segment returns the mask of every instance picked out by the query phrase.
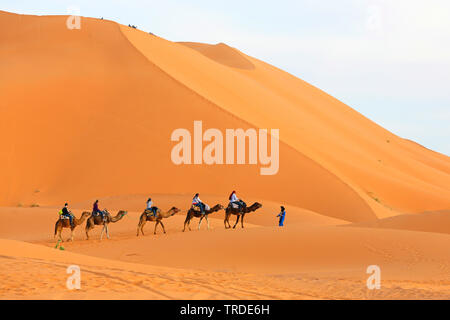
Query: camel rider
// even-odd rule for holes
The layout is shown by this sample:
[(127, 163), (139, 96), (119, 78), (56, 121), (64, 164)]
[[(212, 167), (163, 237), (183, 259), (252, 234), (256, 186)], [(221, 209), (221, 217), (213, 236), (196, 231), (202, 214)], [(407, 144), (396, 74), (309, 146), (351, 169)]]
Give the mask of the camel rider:
[(284, 226), (285, 215), (286, 213), (284, 206), (281, 206), (281, 212), (276, 216), (279, 217), (279, 225), (280, 227)]
[(60, 212), (61, 216), (64, 216), (69, 218), (69, 221), (72, 228), (74, 227), (73, 221), (73, 217), (71, 213), (68, 209), (68, 203), (65, 203), (64, 207), (62, 208)]
[(98, 204), (98, 200), (97, 200), (94, 202), (92, 214), (95, 216), (99, 214), (102, 218), (103, 220), (104, 218), (104, 212), (100, 210), (99, 211)]
[(155, 216), (156, 218), (157, 212), (157, 207), (153, 206), (153, 203), (150, 197), (149, 199), (148, 197), (146, 210), (151, 211), (153, 212), (153, 216)]
[(195, 206), (199, 207), (202, 214), (204, 215), (205, 213), (205, 204), (201, 201), (199, 197), (199, 193), (196, 193), (192, 201), (192, 205), (193, 207)]
[(241, 210), (246, 207), (246, 203), (238, 198), (236, 195), (236, 191), (233, 191), (230, 195), (229, 197), (230, 207), (234, 207), (231, 205), (236, 204), (238, 206), (239, 210), (239, 211), (243, 211)]

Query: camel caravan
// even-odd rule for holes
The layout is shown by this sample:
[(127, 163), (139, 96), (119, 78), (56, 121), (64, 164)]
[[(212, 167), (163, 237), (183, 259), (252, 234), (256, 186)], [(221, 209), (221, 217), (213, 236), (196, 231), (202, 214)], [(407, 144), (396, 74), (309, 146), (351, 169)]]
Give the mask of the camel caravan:
[[(109, 240), (109, 224), (119, 222), (127, 215), (127, 211), (119, 210), (115, 216), (112, 216), (107, 209), (99, 210), (98, 203), (98, 199), (94, 203), (92, 212), (86, 211), (81, 214), (80, 218), (75, 217), (68, 208), (67, 202), (59, 212), (59, 218), (55, 224), (54, 237), (58, 236), (58, 240), (63, 241), (61, 233), (64, 228), (70, 229), (71, 233), (69, 240), (73, 242), (74, 229), (86, 221), (85, 230), (87, 240), (90, 240), (89, 233), (96, 226), (102, 226), (100, 240), (102, 240), (104, 233)], [(225, 210), (225, 217), (224, 221), (225, 229), (232, 228), (229, 220), (232, 214), (236, 216), (236, 221), (233, 227), (235, 229), (240, 219), (242, 228), (244, 228), (244, 218), (247, 213), (253, 212), (261, 208), (263, 205), (257, 202), (248, 207), (245, 202), (237, 198), (235, 190), (229, 195), (229, 203), (226, 209), (223, 205), (218, 204), (211, 208), (200, 199), (198, 193), (193, 197), (191, 206), (187, 212), (183, 230), (184, 233), (187, 227), (191, 232), (190, 223), (193, 218), (199, 218), (198, 229), (200, 229), (202, 221), (206, 220), (208, 231), (210, 227), (208, 216), (213, 213)], [(154, 231), (155, 235), (159, 224), (165, 234), (166, 232), (162, 220), (171, 217), (182, 210), (174, 207), (165, 212), (153, 205), (151, 198), (148, 198), (146, 208), (140, 216), (137, 228), (136, 236), (144, 235), (144, 227), (147, 222), (155, 222)]]

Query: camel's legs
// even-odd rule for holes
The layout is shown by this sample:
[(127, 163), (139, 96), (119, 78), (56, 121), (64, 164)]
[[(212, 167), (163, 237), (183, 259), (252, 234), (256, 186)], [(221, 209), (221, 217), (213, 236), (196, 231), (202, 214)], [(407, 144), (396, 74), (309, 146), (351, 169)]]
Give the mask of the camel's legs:
[[(229, 216), (231, 216), (227, 213), (226, 213), (224, 221), (225, 229), (227, 229), (231, 227), (231, 225), (229, 223)], [(228, 227), (227, 225), (228, 222)]]
[(190, 221), (190, 217), (189, 212), (185, 220), (184, 225), (183, 232), (185, 231), (186, 227), (186, 225), (189, 225)]
[(139, 236), (139, 229), (144, 237), (144, 234), (143, 229), (147, 221), (147, 219), (142, 217), (141, 218), (137, 228), (137, 236)]
[(156, 221), (154, 230), (154, 234), (156, 234), (156, 230), (157, 226), (158, 225), (160, 221)]
[(105, 224), (107, 238), (110, 239), (109, 230), (108, 223)]
[(205, 218), (207, 222), (207, 229), (209, 230), (210, 229), (210, 225), (209, 220), (207, 216), (205, 216)]
[(144, 231), (143, 230), (145, 225), (147, 221), (146, 219), (144, 220), (143, 221), (141, 225), (141, 232), (144, 237)]
[(164, 225), (162, 222), (163, 221), (158, 222), (160, 223), (163, 229), (164, 235), (166, 233)]
[(241, 218), (241, 225), (243, 229), (244, 227), (244, 218), (245, 214), (243, 214)]
[(85, 231), (86, 233), (86, 237), (88, 241), (89, 239), (89, 231), (93, 228), (87, 227), (86, 227)]
[(86, 228), (85, 229), (87, 240), (89, 240), (89, 232), (92, 228), (93, 230), (94, 224), (93, 220), (92, 222), (89, 222), (91, 218), (89, 218), (86, 224)]
[(56, 231), (55, 233), (55, 237), (57, 234), (58, 241), (59, 239), (62, 243), (63, 241), (61, 234), (62, 230), (62, 226), (60, 226), (59, 221), (55, 227)]
[(140, 220), (137, 227), (137, 232), (136, 236), (139, 236), (140, 229), (142, 224), (142, 221)]
[(73, 233), (74, 229), (71, 229), (71, 237), (70, 238), (71, 242), (73, 242), (74, 234)]
[(198, 230), (200, 230), (201, 224), (204, 217), (203, 215), (202, 218), (201, 216), (199, 222), (198, 226)]
[(104, 231), (105, 231), (105, 224), (104, 224), (101, 232), (100, 239), (101, 240), (102, 240)]
[(234, 224), (233, 228), (235, 228), (239, 221), (240, 217), (240, 215), (237, 215), (237, 219), (235, 224)]

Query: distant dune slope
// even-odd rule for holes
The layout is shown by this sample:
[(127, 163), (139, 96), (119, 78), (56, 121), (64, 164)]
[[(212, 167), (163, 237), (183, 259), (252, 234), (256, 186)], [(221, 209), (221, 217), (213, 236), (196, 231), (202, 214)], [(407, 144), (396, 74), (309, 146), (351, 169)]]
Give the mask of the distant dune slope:
[[(82, 18), (82, 30), (67, 30), (64, 16), (27, 16), (0, 12), (0, 84), (2, 116), (0, 120), (0, 204), (9, 206), (38, 204), (57, 205), (67, 200), (74, 202), (114, 195), (141, 194), (192, 194), (196, 192), (228, 195), (235, 188), (241, 197), (265, 200), (301, 207), (323, 215), (354, 222), (368, 221), (395, 214), (399, 211), (418, 212), (450, 208), (450, 159), (422, 148), (395, 136), (323, 92), (290, 75), (223, 44), (213, 46), (191, 43), (177, 44), (110, 21)], [(280, 128), (280, 171), (274, 176), (259, 176), (259, 166), (175, 166), (169, 158), (174, 143), (170, 141), (171, 132), (179, 127), (192, 130), (193, 120), (202, 120), (205, 128), (269, 128)]]
[(246, 69), (255, 69), (254, 64), (250, 60), (246, 58), (239, 52), (235, 49), (230, 47), (223, 43), (221, 43), (214, 45), (210, 45), (201, 43), (185, 42), (180, 43), (194, 49), (198, 51), (207, 57), (213, 60), (222, 64), (233, 68)]
[[(328, 168), (370, 201), (365, 195), (378, 199), (388, 206), (398, 210), (411, 211), (418, 211), (430, 206), (437, 208), (448, 207), (450, 182), (448, 158), (443, 164), (440, 157), (431, 152), (421, 150), (422, 158), (414, 157), (404, 150), (405, 141), (380, 127), (332, 97), (302, 81), (278, 69), (250, 57), (247, 58), (255, 67), (254, 69), (232, 68), (222, 65), (223, 55), (228, 54), (230, 59), (234, 58), (236, 53), (234, 49), (221, 45), (204, 45), (182, 44), (201, 53), (201, 55), (183, 49), (177, 44), (158, 38), (149, 38), (138, 32), (122, 26), (123, 31), (136, 47), (140, 49), (148, 58), (174, 77), (211, 101), (259, 127), (274, 127), (282, 129), (281, 140)], [(204, 60), (204, 54), (210, 59)]]
[(399, 215), (378, 220), (367, 222), (355, 223), (348, 226), (390, 229), (406, 230), (427, 232), (434, 233), (439, 233), (450, 234), (450, 210), (445, 211), (427, 212), (417, 214), (409, 214)]

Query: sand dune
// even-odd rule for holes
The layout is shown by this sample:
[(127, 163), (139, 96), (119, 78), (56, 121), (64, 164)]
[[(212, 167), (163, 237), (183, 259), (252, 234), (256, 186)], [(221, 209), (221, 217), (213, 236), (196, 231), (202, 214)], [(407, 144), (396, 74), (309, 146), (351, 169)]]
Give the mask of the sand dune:
[(352, 226), (376, 228), (391, 229), (407, 230), (428, 232), (450, 234), (450, 211), (438, 211), (434, 212), (426, 212), (418, 214), (411, 214), (399, 215), (374, 221), (352, 224)]
[[(67, 30), (65, 16), (30, 16), (0, 12), (0, 111), (0, 263), (6, 272), (0, 275), (0, 298), (103, 299), (221, 299), (345, 299), (450, 298), (450, 237), (447, 223), (450, 206), (450, 158), (391, 133), (339, 101), (296, 77), (221, 43), (213, 45), (190, 42), (176, 43), (111, 21), (83, 18), (81, 30)], [(280, 167), (277, 175), (262, 177), (256, 165), (176, 165), (169, 159), (174, 143), (169, 139), (176, 128), (192, 129), (195, 120), (201, 120), (205, 129), (280, 129)], [(84, 224), (75, 229), (75, 243), (64, 243), (65, 251), (54, 249), (53, 229), (61, 206), (67, 200), (76, 216), (91, 208), (95, 198), (113, 213), (121, 209), (129, 211), (123, 220), (110, 226), (111, 240), (99, 241), (100, 228), (96, 227), (89, 241), (85, 240)], [(182, 233), (184, 218), (195, 191), (210, 205), (228, 203), (227, 197), (233, 188), (249, 204), (257, 201), (263, 203), (263, 208), (245, 217), (245, 229), (224, 230), (223, 211), (210, 216), (211, 230), (197, 228), (197, 218), (191, 223), (192, 231)], [(146, 236), (136, 237), (136, 225), (149, 195), (163, 211), (175, 205), (183, 211), (164, 221), (167, 233), (153, 235), (153, 223), (145, 225)], [(71, 292), (65, 288), (66, 266), (77, 263), (85, 272), (82, 291)], [(382, 291), (368, 291), (365, 285), (367, 265), (381, 266), (383, 281)], [(281, 204), (287, 208), (286, 227), (278, 229), (276, 215)]]
[[(191, 128), (195, 120), (202, 119), (206, 126), (223, 130), (227, 128), (250, 128), (250, 124), (206, 100), (150, 62), (124, 37), (118, 25), (111, 22), (86, 19), (74, 38), (72, 31), (66, 30), (64, 17), (33, 17), (3, 14), (3, 22), (18, 28), (2, 28), (3, 37), (11, 38), (10, 49), (3, 51), (2, 61), (7, 61), (12, 76), (1, 84), (7, 94), (2, 103), (11, 107), (2, 119), (2, 142), (5, 146), (0, 165), (4, 168), (3, 205), (38, 204), (45, 205), (61, 203), (62, 199), (80, 200), (113, 195), (144, 193), (186, 193), (214, 191), (214, 193), (228, 195), (231, 189), (238, 189), (242, 197), (255, 197), (287, 203), (339, 218), (354, 221), (374, 219), (375, 215), (367, 204), (349, 186), (323, 167), (286, 145), (280, 147), (281, 169), (276, 176), (259, 176), (257, 167), (249, 165), (229, 166), (176, 166), (170, 161), (171, 144), (170, 135), (176, 128)], [(52, 93), (47, 95), (37, 82), (46, 73), (45, 87), (52, 88)], [(31, 35), (34, 31), (46, 34), (37, 44)], [(61, 69), (67, 74), (77, 76), (60, 78)], [(138, 32), (149, 39), (159, 39), (142, 32)], [(16, 50), (13, 62), (9, 50)], [(27, 154), (33, 154), (33, 161), (28, 160)], [(28, 83), (23, 83), (22, 78), (30, 79)], [(69, 121), (71, 129), (64, 127)], [(296, 188), (289, 187), (295, 181)], [(29, 57), (29, 52), (37, 52)]]
[[(244, 197), (255, 197), (287, 203), (348, 221), (362, 221), (392, 215), (390, 208), (397, 211), (416, 212), (447, 209), (450, 205), (448, 165), (444, 158), (421, 148), (406, 144), (416, 156), (403, 150), (405, 142), (382, 129), (348, 107), (298, 79), (224, 45), (177, 44), (112, 22), (84, 18), (82, 30), (66, 30), (64, 16), (38, 17), (1, 13), (2, 23), (15, 28), (2, 27), (0, 32), (5, 46), (1, 56), (5, 64), (1, 86), (6, 94), (2, 102), (9, 107), (2, 120), (3, 154), (2, 160), (4, 187), (3, 205), (57, 204), (67, 197), (76, 201), (101, 196), (154, 192), (161, 193), (192, 193), (194, 189), (203, 192), (213, 189), (217, 194), (238, 188)], [(277, 176), (261, 177), (253, 165), (231, 166), (176, 167), (170, 160), (170, 133), (177, 128), (190, 128), (196, 119), (201, 119), (207, 127), (222, 129), (229, 128), (280, 128), (282, 145), (280, 150), (281, 168)], [(212, 177), (229, 177), (229, 182), (220, 184)], [(183, 177), (174, 183), (168, 176)], [(151, 157), (154, 152), (168, 157)], [(28, 161), (27, 154), (33, 154), (33, 161)], [(253, 68), (242, 66), (251, 63)], [(159, 185), (146, 183), (151, 180)]]
[[(280, 139), (300, 152), (327, 168), (332, 168), (332, 172), (349, 184), (371, 205), (376, 208), (375, 202), (366, 195), (370, 192), (382, 199), (384, 204), (399, 210), (418, 211), (431, 204), (442, 208), (448, 206), (448, 188), (450, 181), (449, 173), (406, 156), (398, 145), (402, 145), (404, 141), (383, 129), (348, 107), (317, 89), (292, 76), (253, 58), (247, 57), (256, 67), (250, 71), (234, 68), (226, 68), (210, 59), (206, 60), (195, 52), (181, 49), (180, 45), (159, 38), (147, 37), (142, 33), (122, 26), (123, 31), (134, 45), (149, 59), (175, 78), (210, 101), (261, 128), (274, 127), (283, 129), (283, 134)], [(434, 157), (433, 153), (425, 153), (427, 158)], [(415, 195), (413, 201), (404, 194)]]
[[(1, 298), (100, 299), (171, 299), (175, 298), (206, 299), (430, 299), (446, 299), (450, 298), (449, 275), (448, 236), (435, 234), (363, 229), (320, 227), (305, 229), (295, 226), (284, 232), (270, 227), (255, 227), (247, 230), (190, 232), (186, 234), (171, 232), (165, 235), (139, 237), (119, 236), (107, 241), (79, 241), (64, 244), (65, 251), (55, 250), (50, 243), (37, 245), (9, 240), (0, 240), (0, 259), (3, 269), (0, 293)], [(378, 263), (382, 269), (383, 287), (381, 291), (370, 291), (365, 287), (366, 265)], [(82, 289), (76, 292), (65, 289), (66, 274), (64, 269), (73, 264), (80, 266), (82, 273)]]
[[(269, 202), (260, 212), (248, 215), (245, 229), (225, 230), (223, 226), (223, 211), (211, 216), (211, 231), (203, 224), (200, 232), (196, 229), (198, 218), (192, 224), (192, 231), (182, 232), (184, 212), (164, 221), (168, 234), (163, 234), (161, 229), (153, 236), (153, 223), (145, 227), (146, 236), (136, 237), (135, 232), (140, 213), (139, 206), (145, 197), (136, 195), (101, 199), (101, 203), (113, 212), (125, 206), (132, 209), (122, 221), (110, 226), (112, 240), (99, 240), (100, 227), (95, 229), (89, 241), (85, 241), (84, 224), (76, 229), (74, 243), (64, 242), (64, 252), (54, 249), (53, 226), (57, 216), (57, 208), (0, 208), (0, 237), (30, 242), (34, 245), (10, 240), (1, 240), (1, 262), (8, 271), (4, 276), (2, 298), (33, 298), (70, 299), (112, 298), (163, 299), (178, 298), (211, 299), (221, 298), (232, 299), (310, 299), (445, 298), (449, 296), (449, 257), (450, 236), (432, 233), (362, 228), (347, 228), (344, 222), (293, 207), (288, 210), (287, 225), (284, 229), (276, 228), (273, 211), (277, 207)], [(83, 272), (83, 290), (75, 292), (65, 289), (65, 268), (72, 264), (80, 265)], [(375, 264), (382, 268), (383, 290), (375, 293), (365, 289), (366, 267)], [(173, 204), (181, 207), (189, 196), (155, 195), (155, 199), (163, 209)], [(214, 196), (204, 196), (212, 203), (216, 202)], [(78, 203), (75, 207), (87, 207), (86, 203)], [(78, 217), (82, 209), (74, 209)], [(67, 229), (62, 235), (68, 239)], [(34, 223), (23, 224), (26, 220)], [(19, 287), (18, 283), (27, 283)]]

